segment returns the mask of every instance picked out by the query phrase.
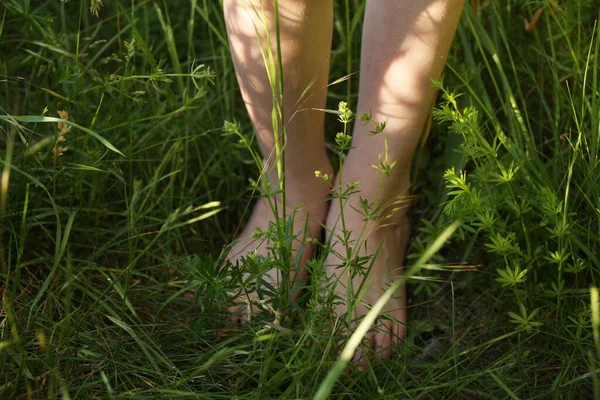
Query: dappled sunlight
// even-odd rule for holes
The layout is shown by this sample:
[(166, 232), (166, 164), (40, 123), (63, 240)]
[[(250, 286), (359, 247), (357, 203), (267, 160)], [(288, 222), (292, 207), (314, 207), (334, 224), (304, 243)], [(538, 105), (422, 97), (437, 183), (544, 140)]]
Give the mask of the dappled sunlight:
[[(279, 13), (280, 21), (281, 55), (284, 77), (283, 121), (287, 129), (289, 143), (305, 151), (315, 151), (316, 146), (323, 145), (323, 113), (314, 109), (323, 107), (329, 73), (329, 51), (331, 40), (332, 13), (330, 0), (311, 4), (303, 2), (281, 2)], [(273, 4), (265, 1), (261, 9), (260, 1), (240, 0), (225, 0), (224, 5), (231, 47), (242, 94), (249, 113), (254, 123), (263, 154), (269, 154), (274, 146), (273, 131), (271, 115), (274, 95), (278, 95), (279, 64)], [(269, 39), (271, 46), (269, 56)]]
[(361, 66), (361, 88), (359, 106), (359, 113), (372, 111), (375, 119), (379, 118), (390, 122), (384, 134), (389, 138), (399, 135), (418, 138), (425, 117), (429, 110), (433, 93), (430, 80), (438, 78), (442, 71), (448, 50), (454, 35), (454, 26), (459, 17), (462, 6), (460, 1), (435, 0), (437, 1), (411, 2), (391, 3), (387, 0), (367, 9), (366, 19), (372, 12), (377, 23), (363, 34), (363, 52), (370, 52), (363, 59)]
[[(103, 1), (99, 0), (1, 1), (0, 22), (0, 399), (73, 398), (348, 399), (600, 398), (600, 184), (600, 91), (600, 37), (597, 0), (280, 0), (284, 100), (279, 99), (278, 58), (273, 46), (268, 75), (259, 43), (267, 44), (265, 20), (274, 34), (273, 0), (263, 0), (266, 14), (248, 7), (262, 0)], [(288, 140), (275, 151), (273, 121)], [(324, 142), (324, 114), (333, 139)], [(444, 79), (438, 79), (449, 53)]]

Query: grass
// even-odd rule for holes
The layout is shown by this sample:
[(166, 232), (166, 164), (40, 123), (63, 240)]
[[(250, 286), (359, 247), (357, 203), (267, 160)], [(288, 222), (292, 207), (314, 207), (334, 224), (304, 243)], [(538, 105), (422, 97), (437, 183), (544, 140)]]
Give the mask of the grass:
[[(410, 314), (406, 342), (394, 359), (377, 362), (364, 374), (345, 364), (349, 353), (336, 362), (336, 337), (323, 329), (329, 326), (333, 299), (319, 284), (326, 247), (309, 263), (314, 283), (299, 308), (281, 301), (295, 318), (280, 318), (269, 308), (244, 327), (232, 324), (225, 310), (239, 287), (254, 288), (263, 272), (273, 267), (289, 270), (292, 266), (285, 249), (294, 237), (283, 217), (271, 232), (283, 244), (268, 258), (249, 258), (240, 270), (225, 263), (225, 253), (250, 200), (249, 179), (257, 179), (256, 151), (230, 59), (220, 3), (206, 0), (167, 2), (0, 0), (0, 294), (0, 398), (325, 398), (490, 398), (600, 398), (600, 318), (596, 285), (600, 268), (600, 189), (598, 152), (600, 144), (600, 57), (599, 8), (595, 1), (474, 1), (467, 4), (448, 63), (433, 116), (432, 132), (417, 156), (413, 174), (417, 200), (411, 211), (414, 231), (409, 257)], [(363, 1), (337, 1), (331, 80), (328, 108), (335, 110), (341, 100), (355, 104), (358, 79), (350, 74), (358, 70)], [(335, 114), (326, 116), (331, 148), (340, 123)], [(441, 234), (457, 230), (439, 251)], [(273, 295), (287, 299), (287, 288)]]

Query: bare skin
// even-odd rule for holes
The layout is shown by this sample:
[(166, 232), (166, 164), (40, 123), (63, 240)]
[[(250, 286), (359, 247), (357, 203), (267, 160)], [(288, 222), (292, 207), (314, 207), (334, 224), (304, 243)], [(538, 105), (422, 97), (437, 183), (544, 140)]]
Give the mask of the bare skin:
[[(281, 26), (281, 43), (284, 78), (284, 120), (287, 136), (287, 148), (285, 152), (286, 216), (295, 211), (294, 230), (300, 237), (319, 238), (321, 230), (321, 223), (325, 220), (328, 204), (325, 200), (330, 189), (315, 177), (314, 171), (318, 169), (326, 173), (332, 173), (324, 145), (324, 114), (316, 109), (325, 109), (332, 31), (333, 13), (331, 0), (313, 1), (281, 1), (279, 7)], [(233, 59), (243, 98), (254, 127), (259, 145), (266, 163), (268, 177), (274, 187), (278, 181), (277, 171), (274, 167), (275, 145), (271, 113), (273, 105), (270, 83), (261, 53), (261, 44), (264, 50), (268, 44), (266, 23), (271, 33), (276, 29), (273, 1), (248, 0), (224, 0), (223, 5)], [(249, 220), (239, 237), (239, 241), (228, 256), (234, 263), (252, 250), (266, 255), (268, 243), (261, 243), (249, 237), (258, 228), (265, 230), (274, 217), (266, 198), (260, 198)], [(299, 264), (303, 266), (314, 251), (312, 244), (306, 244)], [(267, 275), (275, 286), (281, 281), (278, 271), (272, 270)], [(245, 315), (244, 308), (233, 307), (232, 311), (237, 319)], [(306, 271), (290, 278), (298, 284), (306, 278)], [(274, 196), (277, 202), (280, 217), (283, 209), (281, 196)], [(274, 33), (271, 38), (273, 51), (276, 55), (276, 43)], [(299, 239), (293, 247), (295, 253), (302, 244)], [(308, 230), (303, 231), (308, 219)]]
[[(356, 124), (352, 144), (354, 148), (345, 159), (339, 184), (359, 181), (360, 196), (382, 207), (387, 218), (370, 221), (360, 242), (356, 243), (359, 256), (374, 255), (381, 244), (381, 249), (374, 261), (361, 300), (351, 314), (353, 321), (358, 321), (378, 299), (390, 283), (400, 277), (409, 235), (409, 223), (406, 214), (410, 180), (409, 173), (412, 159), (433, 99), (430, 80), (440, 78), (462, 9), (462, 0), (372, 0), (367, 3), (362, 43), (361, 79), (358, 114), (371, 113), (373, 120), (387, 123), (384, 133), (370, 136), (371, 125)], [(406, 290), (401, 290), (388, 303), (384, 311), (388, 318), (380, 318), (378, 325), (368, 338), (371, 348), (369, 352), (388, 358), (393, 348), (393, 343), (401, 342), (404, 336), (404, 324), (406, 320)], [(359, 207), (357, 196), (344, 206), (346, 229), (354, 232), (350, 238), (356, 241), (364, 224), (364, 217), (354, 209)], [(344, 296), (348, 285), (348, 272), (338, 267), (344, 262), (333, 252), (326, 262), (329, 274), (339, 279), (337, 292)], [(340, 202), (334, 202), (329, 210), (326, 225), (331, 228), (334, 239), (341, 235)], [(379, 165), (379, 158), (387, 155), (388, 163), (396, 162), (391, 177), (382, 176), (370, 165)], [(348, 303), (337, 306), (337, 315), (344, 315), (348, 310)], [(353, 279), (353, 287), (358, 288), (363, 278), (359, 276)], [(333, 249), (340, 253), (342, 245), (337, 239)]]
[[(409, 194), (411, 161), (432, 102), (431, 79), (437, 79), (441, 74), (463, 6), (463, 0), (368, 0), (362, 44), (361, 79), (358, 114), (371, 112), (374, 121), (387, 122), (385, 132), (375, 136), (368, 134), (373, 127), (356, 124), (351, 150), (345, 160), (337, 185), (359, 181), (360, 196), (385, 210), (386, 218), (371, 220), (363, 231), (364, 217), (352, 208), (358, 205), (358, 195), (348, 200), (344, 207), (344, 223), (355, 248), (353, 255), (372, 255), (379, 249), (363, 289), (361, 302), (350, 309), (348, 304), (339, 305), (336, 310), (339, 316), (350, 316), (350, 330), (377, 300), (390, 283), (401, 275), (409, 229), (403, 200)], [(333, 249), (326, 261), (328, 275), (337, 280), (336, 291), (344, 297), (349, 283), (348, 270), (340, 267), (347, 255), (339, 239), (341, 235), (341, 205), (335, 200), (329, 209), (323, 201), (329, 189), (314, 178), (314, 170), (331, 173), (324, 146), (323, 114), (315, 110), (324, 108), (328, 72), (332, 22), (332, 0), (279, 0), (284, 80), (285, 115), (293, 117), (286, 120), (288, 143), (286, 151), (286, 207), (290, 210), (302, 203), (299, 230), (303, 225), (306, 214), (310, 220), (307, 236), (318, 237), (320, 221), (325, 223)], [(247, 12), (254, 6), (259, 11), (261, 0), (224, 0), (225, 13), (234, 61), (243, 96), (265, 158), (273, 152), (274, 142), (271, 121), (272, 97), (256, 37), (257, 33), (265, 44), (264, 23)], [(374, 331), (368, 338), (370, 352), (387, 358), (392, 352), (394, 343), (401, 343), (406, 319), (406, 294), (402, 289), (388, 304)], [(266, 225), (270, 217), (260, 202), (242, 235), (242, 240), (229, 256), (234, 260), (257, 247), (248, 238), (252, 230)], [(387, 157), (388, 164), (394, 164), (390, 177), (383, 177), (370, 165), (378, 165), (381, 157)], [(265, 18), (273, 32), (275, 25), (272, 2), (264, 0)], [(356, 290), (364, 277), (358, 276), (351, 281)], [(303, 261), (310, 257), (310, 251), (304, 251)], [(302, 93), (310, 86), (309, 95)]]

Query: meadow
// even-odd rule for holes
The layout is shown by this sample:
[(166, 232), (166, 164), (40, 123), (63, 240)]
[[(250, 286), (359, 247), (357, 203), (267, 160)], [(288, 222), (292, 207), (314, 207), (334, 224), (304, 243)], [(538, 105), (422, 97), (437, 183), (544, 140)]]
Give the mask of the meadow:
[[(268, 233), (277, 244), (269, 257), (252, 257), (236, 268), (226, 261), (226, 254), (256, 195), (251, 182), (258, 180), (257, 148), (234, 73), (219, 0), (67, 0), (0, 0), (0, 389), (0, 399), (153, 398), (257, 399), (274, 398), (573, 399), (600, 398), (600, 302), (596, 286), (600, 272), (600, 60), (599, 5), (597, 0), (467, 0), (443, 79), (431, 84), (439, 92), (413, 166), (412, 235), (404, 280), (410, 295), (407, 338), (391, 359), (374, 361), (364, 373), (338, 355), (339, 332), (331, 332), (332, 306), (339, 299), (329, 293), (322, 269), (327, 243), (309, 263), (312, 281), (297, 304), (281, 301), (278, 309), (268, 306), (244, 326), (233, 323), (227, 310), (241, 290), (258, 287), (264, 295), (285, 300), (291, 289), (264, 286), (260, 276), (271, 267), (290, 272), (289, 246), (295, 237), (282, 218)], [(337, 110), (341, 100), (354, 109), (358, 86), (363, 0), (335, 1), (335, 24), (326, 125), (332, 165), (338, 165), (343, 152), (334, 135), (345, 127)]]

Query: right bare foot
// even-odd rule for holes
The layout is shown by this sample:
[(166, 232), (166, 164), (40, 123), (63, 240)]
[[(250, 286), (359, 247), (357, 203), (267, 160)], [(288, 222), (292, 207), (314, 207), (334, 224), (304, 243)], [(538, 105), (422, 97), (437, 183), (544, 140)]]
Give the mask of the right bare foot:
[[(371, 267), (368, 273), (358, 271), (354, 263), (349, 264), (344, 259), (349, 258), (342, 240), (344, 236), (341, 221), (341, 206), (339, 201), (333, 201), (326, 222), (332, 236), (332, 250), (326, 261), (328, 275), (335, 279), (335, 292), (343, 299), (348, 299), (337, 305), (335, 311), (338, 317), (348, 318), (349, 325), (343, 331), (349, 338), (360, 322), (384, 293), (390, 284), (402, 276), (404, 257), (410, 233), (409, 219), (406, 215), (408, 204), (408, 192), (409, 182), (407, 177), (394, 180), (395, 190), (387, 192), (386, 199), (379, 199), (380, 204), (385, 204), (386, 217), (373, 219), (367, 222), (362, 214), (357, 211), (361, 208), (358, 199), (351, 197), (344, 206), (345, 229), (349, 232), (349, 246), (353, 249), (351, 257), (355, 259), (368, 257), (368, 261), (359, 268)], [(366, 337), (367, 346), (358, 349), (353, 360), (362, 371), (367, 367), (367, 360), (375, 356), (388, 359), (394, 348), (394, 344), (399, 344), (404, 340), (406, 318), (406, 291), (403, 285), (387, 304)], [(372, 202), (376, 199), (375, 188), (378, 186), (364, 177), (358, 189), (363, 188), (360, 195)], [(356, 304), (350, 304), (350, 298), (356, 298)]]
[[(298, 262), (291, 266), (290, 289), (302, 284), (306, 281), (307, 272), (304, 268), (307, 260), (313, 255), (314, 246), (311, 242), (303, 239), (318, 239), (330, 204), (325, 201), (330, 191), (330, 185), (315, 177), (314, 170), (319, 170), (323, 173), (332, 174), (332, 168), (326, 159), (322, 165), (312, 165), (305, 171), (286, 174), (286, 216), (293, 215), (293, 231), (297, 236), (292, 247), (292, 261), (297, 256), (297, 252), (302, 248), (302, 253)], [(239, 241), (235, 244), (228, 255), (229, 260), (235, 265), (252, 252), (265, 256), (269, 254), (269, 247), (273, 245), (261, 239), (252, 239), (252, 234), (258, 229), (265, 230), (269, 228), (269, 223), (275, 220), (270, 205), (266, 198), (260, 198), (257, 202), (247, 223), (239, 237)], [(254, 314), (260, 310), (270, 299), (266, 298), (260, 299), (257, 292), (243, 292), (238, 298), (236, 304), (229, 309), (236, 323), (245, 322)], [(274, 287), (278, 288), (282, 278), (280, 269), (274, 268), (267, 272), (264, 279)], [(300, 297), (302, 291), (296, 291), (290, 298), (295, 301)], [(278, 209), (281, 214), (281, 195), (276, 195)], [(295, 272), (298, 268), (302, 268), (299, 272)]]

